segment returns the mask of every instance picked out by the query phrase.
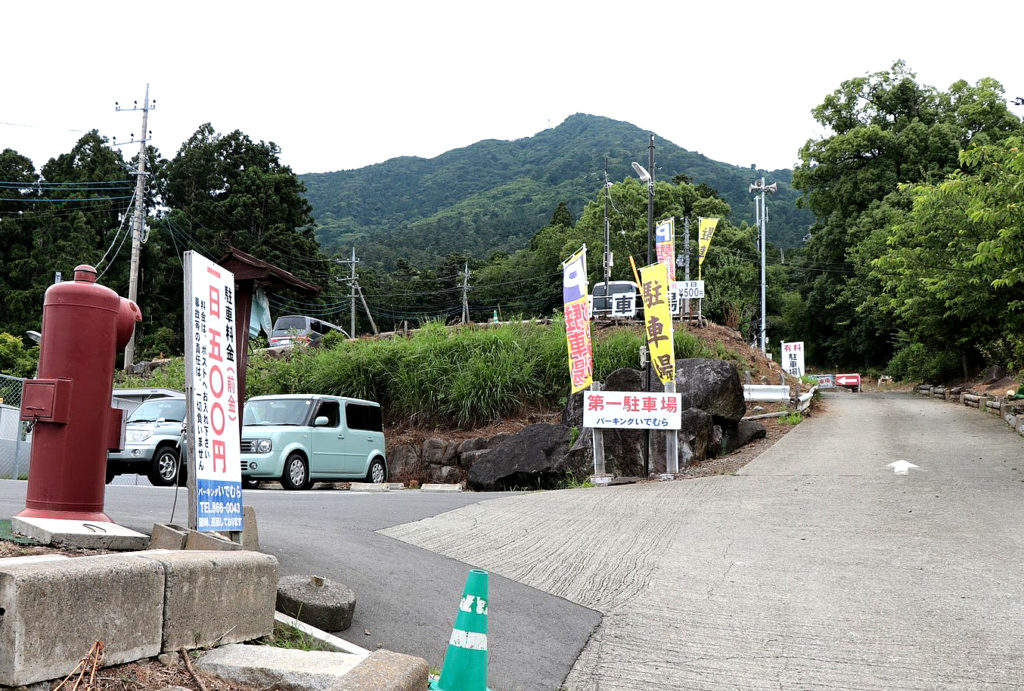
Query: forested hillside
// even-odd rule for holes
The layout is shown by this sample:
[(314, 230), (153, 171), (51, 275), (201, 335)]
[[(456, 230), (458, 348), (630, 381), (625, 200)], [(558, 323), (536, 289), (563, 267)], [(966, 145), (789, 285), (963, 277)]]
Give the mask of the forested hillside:
[[(556, 127), (517, 141), (487, 140), (428, 159), (404, 157), (356, 170), (301, 175), (317, 226), (317, 236), (327, 252), (358, 244), (362, 258), (393, 268), (399, 258), (415, 264), (432, 264), (453, 251), (483, 258), (495, 251), (512, 251), (526, 247), (535, 231), (546, 223), (555, 207), (563, 201), (574, 216), (580, 215), (602, 185), (604, 159), (608, 156), (609, 178), (613, 182), (632, 177), (631, 161), (648, 164), (648, 133), (629, 123), (577, 113)], [(655, 135), (656, 180), (670, 181), (679, 176), (717, 191), (732, 208), (732, 223), (753, 222), (753, 203), (748, 187), (760, 174), (756, 171), (713, 161), (700, 154), (688, 151)], [(796, 207), (797, 194), (791, 187), (792, 171), (782, 170), (767, 173), (768, 182), (779, 182), (779, 192), (769, 199), (769, 241), (785, 248), (799, 246), (813, 219), (809, 213)]]
[[(942, 90), (923, 83), (899, 61), (887, 69), (842, 81), (812, 112), (825, 135), (807, 140), (790, 183), (789, 171), (769, 172), (780, 193), (769, 197), (765, 325), (760, 323), (760, 255), (749, 186), (759, 172), (717, 163), (656, 138), (655, 219), (675, 218), (679, 254), (687, 228), (681, 219), (721, 218), (702, 267), (707, 293), (700, 307), (707, 318), (740, 331), (749, 343), (766, 330), (768, 347), (778, 355), (780, 341), (804, 341), (809, 365), (872, 372), (914, 379), (951, 379), (996, 363), (1018, 372), (1024, 365), (1024, 124), (998, 81), (956, 82)], [(168, 160), (149, 148), (148, 224), (141, 246), (139, 350), (141, 357), (180, 353), (184, 343), (181, 253), (193, 249), (217, 261), (230, 246), (257, 256), (323, 288), (319, 296), (271, 294), (271, 314), (306, 314), (349, 326), (351, 314), (349, 246), (357, 248), (359, 297), (356, 333), (414, 327), (428, 322), (556, 317), (562, 308), (562, 262), (585, 245), (590, 285), (602, 280), (607, 208), (612, 280), (632, 279), (631, 262), (647, 262), (647, 189), (631, 171), (632, 160), (646, 165), (648, 132), (604, 118), (577, 114), (555, 128), (516, 142), (486, 141), (430, 159), (397, 159), (359, 170), (302, 177), (309, 190), (279, 157), (279, 147), (236, 130), (222, 134), (206, 123)], [(128, 295), (134, 164), (95, 130), (82, 136), (72, 150), (39, 166), (10, 148), (0, 153), (0, 332), (0, 369), (3, 373), (32, 373), (35, 357), (26, 331), (39, 331), (43, 294), (58, 271), (69, 277), (77, 263), (97, 266), (101, 283)], [(610, 187), (603, 186), (604, 157), (609, 157)], [(696, 246), (696, 223), (690, 223), (690, 244)]]

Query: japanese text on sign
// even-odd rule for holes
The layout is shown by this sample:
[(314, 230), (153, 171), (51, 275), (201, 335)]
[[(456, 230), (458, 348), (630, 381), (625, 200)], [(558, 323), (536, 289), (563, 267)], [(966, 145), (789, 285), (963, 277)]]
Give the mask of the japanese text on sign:
[(188, 420), (190, 473), (194, 473), (196, 488), (196, 529), (200, 531), (242, 530), (242, 518), (239, 431), (240, 402), (238, 398), (234, 319), (234, 275), (191, 250), (185, 254), (186, 301), (186, 387), (189, 393)]
[(666, 265), (669, 274), (670, 280), (674, 280), (676, 271), (675, 260), (675, 251), (674, 242), (675, 238), (674, 225), (674, 217), (661, 221), (657, 225), (655, 229), (656, 260)]
[(644, 306), (644, 313), (647, 341), (653, 368), (662, 383), (675, 382), (675, 372), (674, 343), (670, 305), (668, 273), (664, 264), (657, 263), (640, 269), (641, 290)]
[(788, 374), (795, 376), (802, 376), (805, 372), (804, 349), (804, 342), (784, 342), (781, 344), (782, 352), (782, 365)]
[(681, 426), (680, 394), (653, 392), (584, 391), (584, 427), (594, 428), (647, 429), (679, 430)]
[(585, 246), (563, 264), (563, 298), (572, 392), (576, 393), (592, 385), (593, 360), (590, 327), (588, 289), (586, 267), (586, 250)]

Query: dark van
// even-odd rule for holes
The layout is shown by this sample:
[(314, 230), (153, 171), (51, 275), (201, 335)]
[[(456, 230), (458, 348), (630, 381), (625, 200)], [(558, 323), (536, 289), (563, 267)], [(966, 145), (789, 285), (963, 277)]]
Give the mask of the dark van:
[(313, 317), (298, 315), (280, 316), (275, 322), (269, 341), (269, 347), (292, 346), (296, 344), (316, 345), (325, 334), (332, 332), (338, 332), (348, 337), (347, 332), (341, 327)]

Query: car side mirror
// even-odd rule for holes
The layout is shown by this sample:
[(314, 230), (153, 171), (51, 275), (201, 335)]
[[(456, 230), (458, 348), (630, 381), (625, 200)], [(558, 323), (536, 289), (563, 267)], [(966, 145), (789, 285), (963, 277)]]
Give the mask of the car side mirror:
[(326, 416), (317, 416), (314, 421), (314, 427), (326, 426), (330, 425), (329, 424), (329, 418)]

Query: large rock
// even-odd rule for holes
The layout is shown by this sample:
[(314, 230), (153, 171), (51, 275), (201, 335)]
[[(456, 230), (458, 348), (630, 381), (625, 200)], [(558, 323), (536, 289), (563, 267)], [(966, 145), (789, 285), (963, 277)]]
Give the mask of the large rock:
[(422, 451), (422, 459), (424, 464), (431, 465), (449, 465), (455, 457), (458, 449), (458, 443), (453, 441), (444, 440), (439, 438), (429, 438), (424, 441)]
[(405, 444), (398, 444), (388, 450), (388, 460), (389, 470), (392, 477), (399, 477), (403, 475), (415, 472), (420, 466), (421, 461), (420, 456), (417, 450), (413, 445)]
[(533, 424), (506, 438), (487, 453), (480, 456), (474, 461), (468, 475), (468, 484), (472, 489), (488, 491), (521, 488), (552, 488), (565, 479), (567, 471), (579, 472), (566, 466), (566, 456), (569, 446), (569, 428), (563, 425)]
[[(712, 415), (698, 408), (689, 408), (681, 412), (681, 426), (677, 439), (677, 448), (678, 468), (681, 470), (691, 463), (704, 460), (718, 454), (718, 447), (715, 440), (715, 427)], [(650, 473), (667, 473), (667, 462), (666, 449), (667, 433), (652, 430), (652, 447), (650, 461)]]
[[(690, 463), (704, 460), (717, 454), (719, 440), (716, 436), (716, 427), (710, 414), (698, 409), (692, 408), (681, 412), (681, 428), (678, 435), (678, 467), (682, 469)], [(643, 447), (646, 436), (643, 430), (620, 430), (606, 429), (603, 434), (606, 472), (619, 477), (643, 477)], [(584, 430), (568, 454), (567, 465), (573, 468), (586, 468), (587, 476), (593, 472), (593, 434), (591, 429)], [(649, 464), (650, 473), (665, 473), (667, 466), (666, 447), (666, 433), (652, 430), (651, 438), (652, 448)]]
[(760, 422), (749, 420), (741, 420), (737, 424), (727, 426), (722, 429), (721, 454), (727, 454), (757, 439), (762, 439), (766, 437), (766, 429)]
[(693, 358), (678, 360), (676, 364), (676, 390), (681, 396), (681, 409), (698, 408), (711, 414), (717, 423), (728, 422), (737, 422), (745, 415), (746, 409), (741, 382), (735, 366), (722, 360)]

